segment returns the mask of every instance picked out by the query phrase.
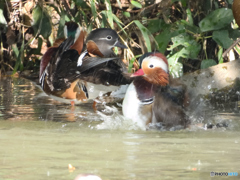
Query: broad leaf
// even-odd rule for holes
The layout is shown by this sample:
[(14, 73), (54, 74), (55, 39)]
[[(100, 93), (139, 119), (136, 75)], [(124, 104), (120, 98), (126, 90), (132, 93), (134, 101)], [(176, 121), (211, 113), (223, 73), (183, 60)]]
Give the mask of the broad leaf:
[(33, 10), (33, 27), (35, 35), (38, 33), (41, 34), (46, 40), (50, 35), (52, 30), (51, 19), (46, 10), (42, 9), (38, 4)]
[(183, 64), (179, 62), (176, 63), (172, 66), (169, 67), (170, 73), (173, 78), (178, 78), (182, 76), (183, 74)]
[(172, 37), (176, 36), (183, 33), (184, 32), (185, 32), (184, 26), (181, 24), (177, 24), (171, 25), (163, 23), (162, 22), (161, 27), (163, 30), (160, 34), (155, 37), (156, 40), (158, 44), (158, 50), (163, 53), (165, 52), (168, 45)]
[(213, 59), (205, 59), (207, 60), (203, 60), (201, 63), (201, 69), (203, 69), (213, 66), (217, 64)]
[(142, 8), (142, 7), (141, 3), (137, 2), (138, 1), (134, 1), (132, 0), (131, 3), (132, 5), (138, 8)]
[(183, 48), (179, 51), (178, 52), (179, 55), (184, 58), (190, 58), (194, 59), (197, 58), (198, 55), (201, 48), (200, 44), (197, 43), (195, 39), (191, 36), (185, 33), (172, 38), (173, 45), (167, 50), (172, 50), (177, 47), (180, 46), (180, 49), (183, 45), (185, 47)]
[(180, 23), (181, 24), (185, 27), (185, 29), (195, 34), (199, 34), (200, 32), (200, 28), (199, 27), (194, 25), (195, 24), (191, 24), (185, 20), (181, 20)]
[(150, 20), (149, 19), (147, 28), (151, 33), (155, 33), (165, 28), (163, 27), (165, 24), (163, 20), (161, 19), (152, 19), (154, 20)]
[(131, 16), (129, 12), (123, 12), (123, 14), (124, 16), (130, 18), (128, 17), (132, 17)]
[(231, 21), (233, 20), (233, 16), (232, 11), (231, 9), (221, 8), (212, 12), (206, 17), (200, 21), (199, 26), (202, 32), (205, 32), (214, 30), (218, 30), (225, 27), (230, 25)]
[(233, 40), (229, 38), (229, 34), (228, 30), (217, 30), (219, 31), (214, 31), (212, 36), (213, 40), (217, 42), (217, 44), (218, 44), (224, 48), (226, 49), (230, 47), (233, 43)]

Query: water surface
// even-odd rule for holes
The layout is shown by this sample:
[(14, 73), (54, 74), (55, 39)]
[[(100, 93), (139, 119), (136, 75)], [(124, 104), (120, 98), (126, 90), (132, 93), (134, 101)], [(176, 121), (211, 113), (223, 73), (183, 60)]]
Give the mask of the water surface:
[[(20, 78), (5, 78), (0, 80), (0, 173), (0, 180), (30, 180), (34, 179), (41, 180), (52, 179), (73, 180), (79, 173), (90, 173), (99, 175), (105, 180), (125, 180), (168, 179), (212, 179), (209, 172), (236, 172), (240, 173), (240, 123), (239, 113), (223, 110), (212, 110), (205, 107), (206, 110), (200, 110), (193, 119), (204, 122), (226, 122), (228, 127), (217, 128), (206, 130), (196, 128), (171, 132), (147, 131), (138, 130), (134, 125), (127, 121), (122, 117), (118, 107), (108, 107), (104, 111), (100, 110), (97, 113), (92, 110), (91, 105), (92, 104), (72, 107), (69, 105), (59, 103), (46, 96), (42, 95), (42, 91), (31, 82)], [(113, 111), (113, 115), (102, 115), (107, 111)], [(68, 163), (75, 167), (75, 169), (68, 169)], [(240, 175), (228, 179), (239, 179)], [(219, 177), (225, 179), (228, 177)]]

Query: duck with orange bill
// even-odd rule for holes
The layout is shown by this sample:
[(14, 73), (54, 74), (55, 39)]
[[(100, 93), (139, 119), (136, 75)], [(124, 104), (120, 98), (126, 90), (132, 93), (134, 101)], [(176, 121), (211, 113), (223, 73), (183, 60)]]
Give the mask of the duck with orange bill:
[(165, 130), (174, 130), (184, 128), (186, 128), (189, 123), (189, 120), (186, 114), (186, 108), (189, 103), (188, 94), (185, 85), (178, 81), (170, 77), (167, 58), (162, 54), (158, 52), (154, 52), (150, 53), (146, 53), (139, 59), (140, 69), (133, 74), (132, 73), (133, 81), (129, 86), (123, 101), (122, 108), (123, 114), (126, 118), (130, 119), (136, 123), (141, 129), (148, 129), (149, 127), (153, 127)]
[(43, 56), (42, 61), (45, 62), (47, 58), (48, 63), (44, 63), (45, 67), (41, 67), (40, 78), (40, 83), (44, 92), (56, 99), (63, 102), (73, 102), (77, 103), (88, 102), (89, 100), (93, 100), (99, 96), (108, 92), (117, 91), (121, 85), (125, 85), (130, 83), (131, 79), (124, 75), (126, 70), (125, 64), (122, 62), (121, 58), (117, 57), (112, 50), (114, 47), (127, 48), (127, 47), (119, 42), (119, 36), (114, 30), (107, 28), (103, 28), (92, 31), (85, 40), (86, 32), (81, 30), (77, 38), (69, 37), (49, 55), (49, 54)]

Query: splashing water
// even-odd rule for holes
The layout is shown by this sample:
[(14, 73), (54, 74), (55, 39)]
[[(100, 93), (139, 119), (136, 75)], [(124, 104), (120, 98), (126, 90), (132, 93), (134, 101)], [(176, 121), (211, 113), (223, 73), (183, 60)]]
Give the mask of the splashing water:
[[(97, 113), (103, 121), (102, 123), (97, 125), (95, 128), (98, 129), (113, 129), (130, 130), (138, 130), (140, 129), (132, 120), (125, 118), (117, 108), (113, 106), (110, 107), (110, 106), (105, 105), (105, 108), (103, 112), (97, 111)], [(109, 114), (111, 115), (106, 115), (106, 113)]]

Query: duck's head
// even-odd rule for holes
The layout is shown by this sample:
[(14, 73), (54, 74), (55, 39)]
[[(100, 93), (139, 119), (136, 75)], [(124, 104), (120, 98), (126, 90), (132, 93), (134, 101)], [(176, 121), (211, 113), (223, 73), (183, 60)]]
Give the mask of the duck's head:
[(99, 49), (102, 55), (106, 57), (112, 54), (113, 52), (112, 48), (114, 47), (127, 48), (126, 46), (121, 43), (120, 43), (118, 34), (113, 30), (109, 28), (101, 28), (91, 31), (86, 40), (87, 44), (87, 47), (88, 51), (94, 54), (95, 49)]
[(140, 57), (139, 61), (140, 67), (140, 69), (133, 74), (132, 77), (139, 76), (143, 76), (145, 80), (155, 85), (165, 86), (169, 84), (169, 75), (168, 62), (166, 57), (162, 54), (158, 52), (153, 52), (151, 53), (147, 53)]
[(66, 22), (64, 28), (64, 34), (65, 38), (71, 37), (75, 39), (76, 40), (79, 35), (81, 30), (80, 29), (79, 25), (76, 23), (72, 21), (68, 21), (70, 22)]

